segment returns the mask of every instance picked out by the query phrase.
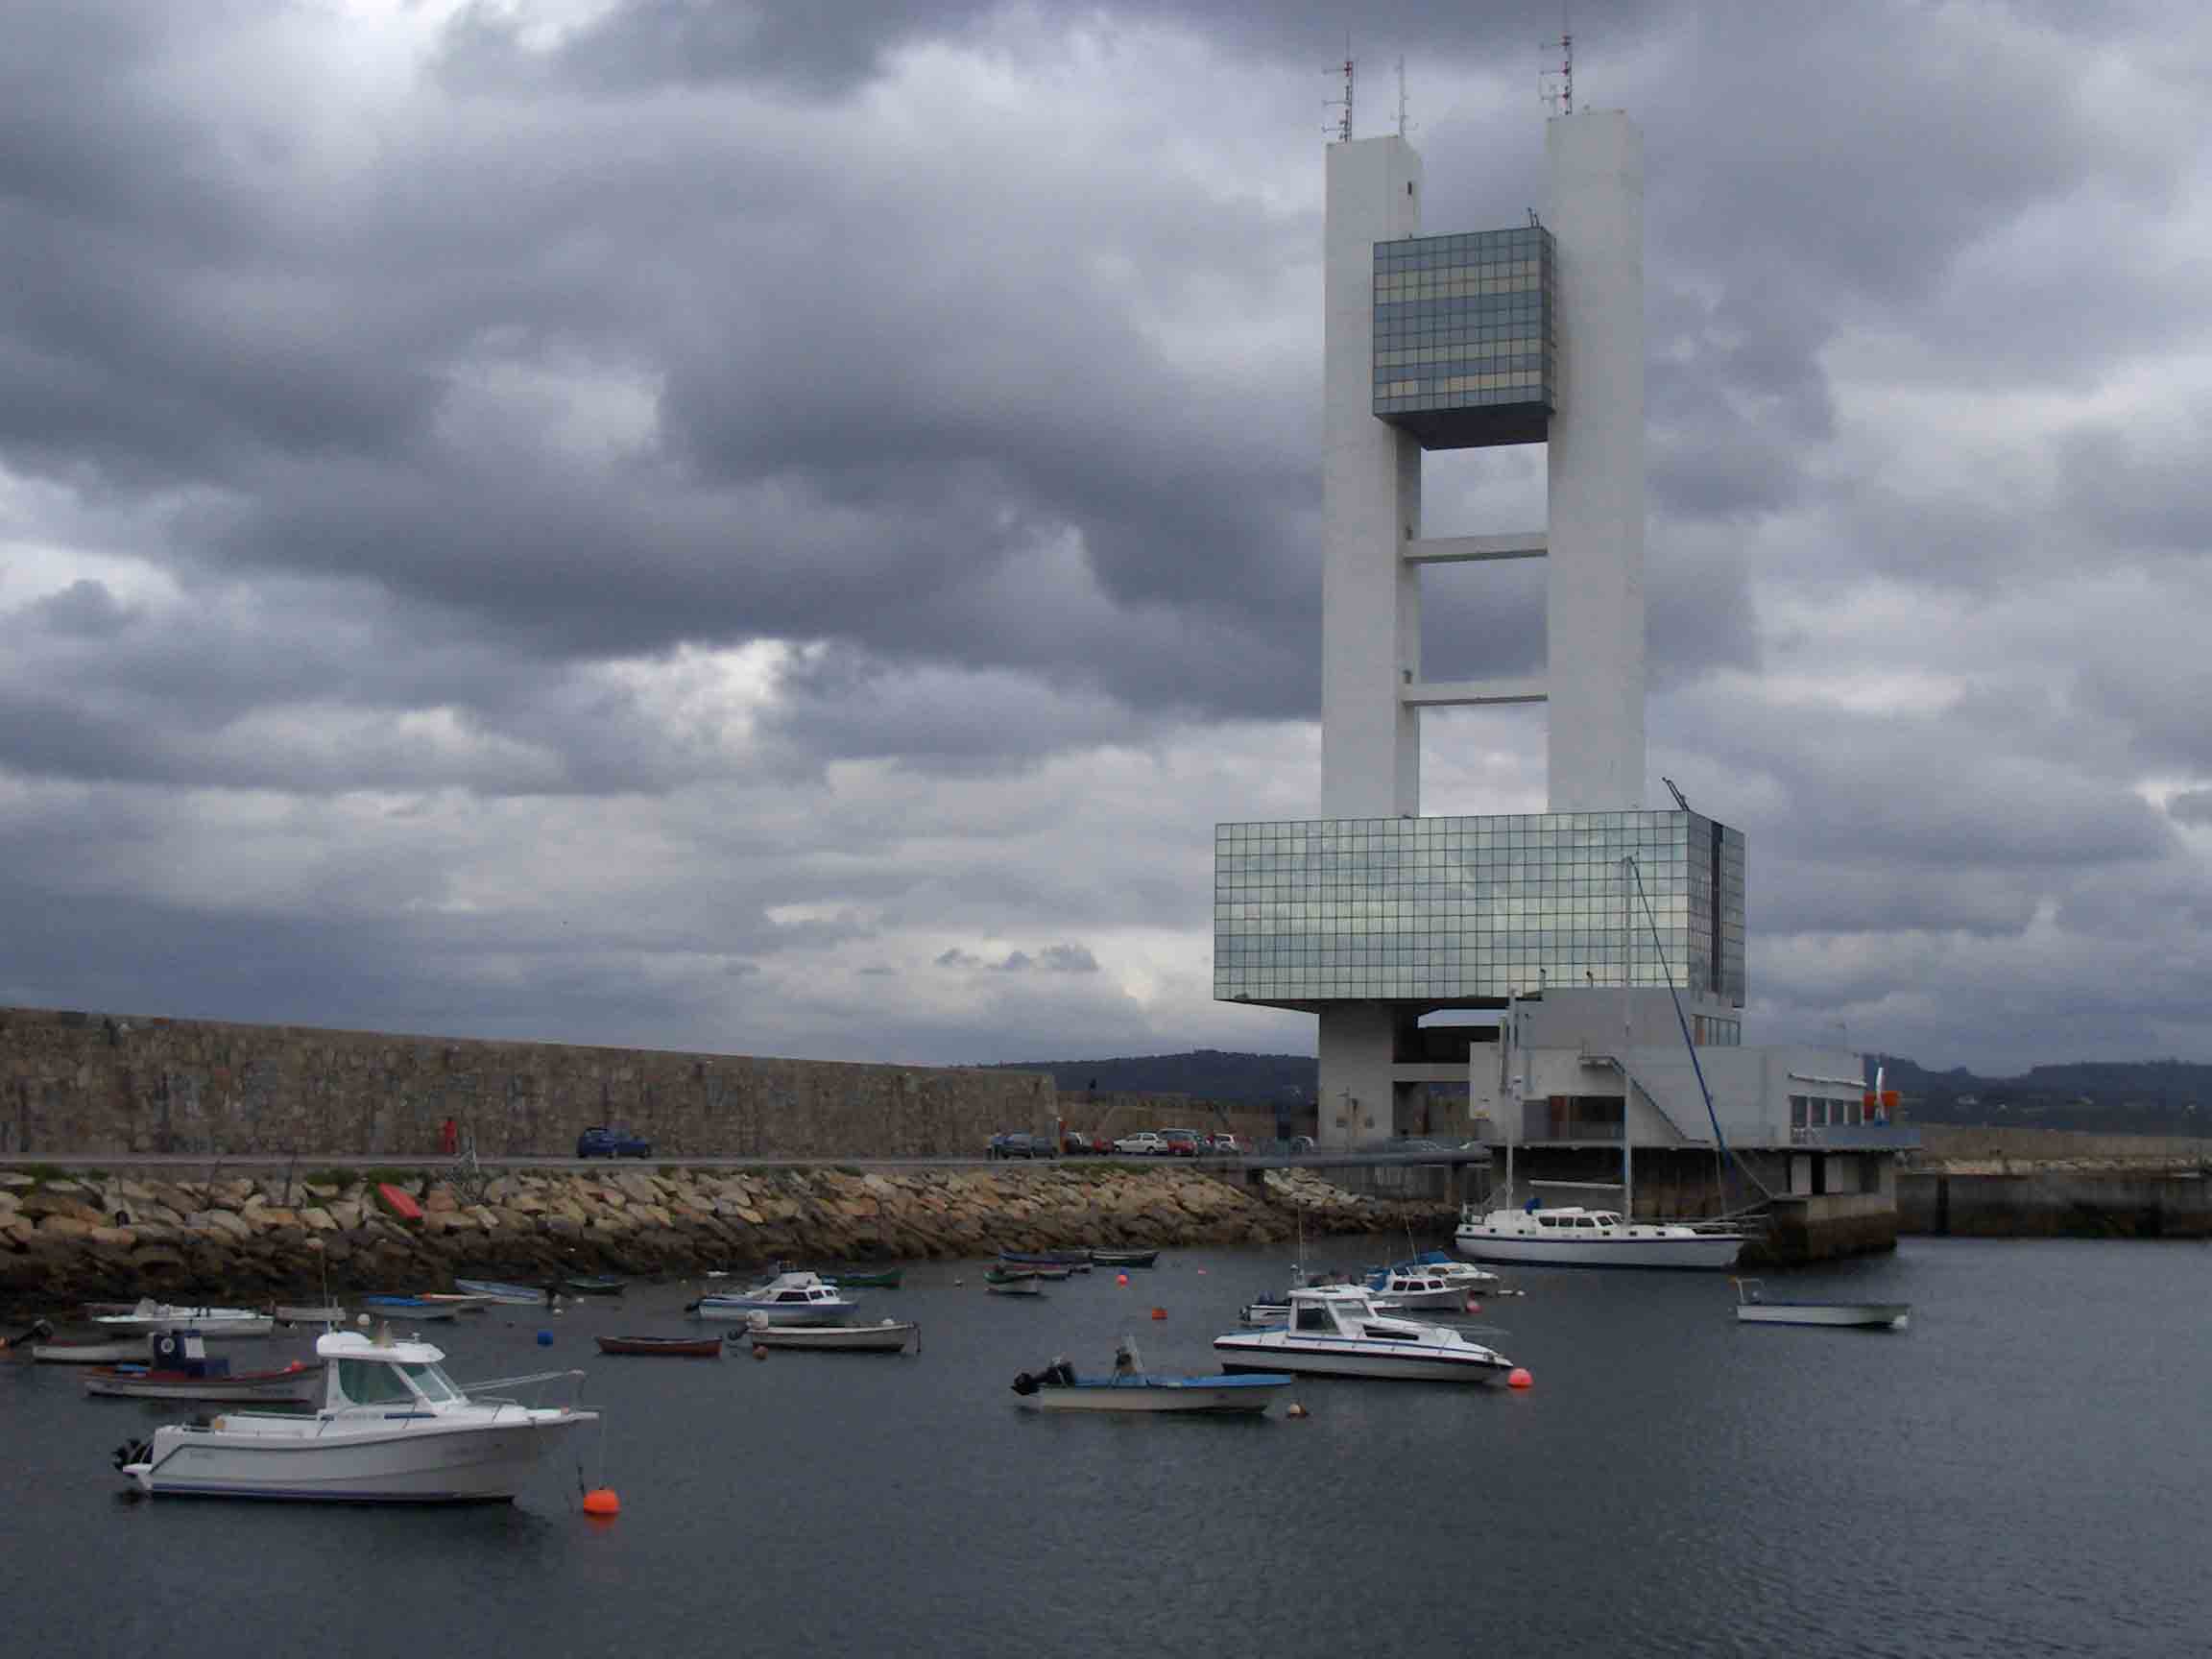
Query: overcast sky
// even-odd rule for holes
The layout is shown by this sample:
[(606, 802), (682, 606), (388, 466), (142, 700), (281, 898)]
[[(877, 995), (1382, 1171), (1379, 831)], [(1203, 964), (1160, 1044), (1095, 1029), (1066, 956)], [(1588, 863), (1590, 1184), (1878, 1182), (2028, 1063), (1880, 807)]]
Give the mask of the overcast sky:
[[(1329, 66), (1355, 18), (1360, 136), (1391, 130), (1402, 54), (1432, 231), (1515, 224), (1543, 196), (1540, 72), (1557, 4), (716, 4), (707, 0), (78, 0), (10, 8), (0, 109), (0, 1003), (838, 1058), (952, 1062), (1227, 1047), (1311, 1051), (1310, 1020), (1210, 1001), (1212, 825), (1317, 811), (1320, 208)], [(1751, 1041), (1820, 1037), (1985, 1070), (2077, 1057), (2212, 1056), (2212, 497), (2202, 469), (2212, 399), (2212, 22), (2169, 4), (1575, 3), (1580, 103), (1631, 109), (1646, 132), (1651, 436), (1651, 768), (1749, 837)], [(1544, 804), (1541, 711), (1431, 715), (1425, 809), (1510, 812)], [(1431, 575), (1429, 670), (1437, 679), (1535, 667), (1538, 589), (1455, 569)], [(1525, 448), (1430, 458), (1429, 533), (1526, 528), (1541, 517), (1542, 453)]]

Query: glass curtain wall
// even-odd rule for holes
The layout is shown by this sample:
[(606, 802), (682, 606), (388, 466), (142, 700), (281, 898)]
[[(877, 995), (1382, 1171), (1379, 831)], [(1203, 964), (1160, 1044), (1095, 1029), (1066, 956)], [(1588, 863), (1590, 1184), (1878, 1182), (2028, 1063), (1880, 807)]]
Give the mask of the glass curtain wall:
[[(1740, 1006), (1743, 1000), (1743, 837), (1694, 813), (1652, 811), (1224, 824), (1216, 828), (1214, 995), (1221, 999), (1282, 1002), (1371, 998), (1440, 1001), (1503, 998), (1552, 987), (1637, 985), (1695, 989)], [(1623, 860), (1634, 856), (1643, 897), (1635, 898)], [(1665, 953), (1653, 946), (1653, 920)]]

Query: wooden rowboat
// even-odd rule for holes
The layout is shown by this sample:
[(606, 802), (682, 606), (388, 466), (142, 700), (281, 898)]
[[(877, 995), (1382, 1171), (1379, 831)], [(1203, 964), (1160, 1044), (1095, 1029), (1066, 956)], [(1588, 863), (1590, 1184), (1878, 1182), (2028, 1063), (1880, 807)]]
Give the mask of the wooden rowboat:
[(1095, 1266), (1123, 1268), (1127, 1267), (1149, 1268), (1155, 1266), (1159, 1253), (1158, 1249), (1093, 1249), (1090, 1253), (1090, 1260)]
[(563, 1287), (574, 1295), (621, 1295), (628, 1282), (618, 1277), (609, 1275), (568, 1277), (562, 1281)]
[(986, 1292), (1007, 1295), (1043, 1296), (1043, 1285), (1032, 1275), (1010, 1275), (992, 1269), (984, 1273)]
[(734, 1338), (766, 1348), (843, 1352), (901, 1353), (911, 1343), (919, 1351), (919, 1324), (885, 1320), (879, 1324), (829, 1327), (755, 1327)]
[(676, 1336), (610, 1336), (600, 1335), (594, 1339), (603, 1354), (617, 1355), (707, 1358), (718, 1358), (723, 1350), (723, 1339), (718, 1336), (699, 1338)]

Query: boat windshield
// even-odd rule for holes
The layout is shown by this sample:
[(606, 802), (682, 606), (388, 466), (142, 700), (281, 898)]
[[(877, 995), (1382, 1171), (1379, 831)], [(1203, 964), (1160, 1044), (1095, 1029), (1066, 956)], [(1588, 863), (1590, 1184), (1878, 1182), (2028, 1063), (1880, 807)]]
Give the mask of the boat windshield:
[(410, 1405), (417, 1399), (406, 1383), (411, 1379), (426, 1400), (436, 1404), (459, 1400), (459, 1392), (436, 1364), (342, 1358), (338, 1362), (338, 1382), (347, 1399), (358, 1405)]
[(405, 1364), (400, 1367), (421, 1391), (424, 1397), (432, 1403), (448, 1403), (462, 1398), (460, 1392), (437, 1364)]

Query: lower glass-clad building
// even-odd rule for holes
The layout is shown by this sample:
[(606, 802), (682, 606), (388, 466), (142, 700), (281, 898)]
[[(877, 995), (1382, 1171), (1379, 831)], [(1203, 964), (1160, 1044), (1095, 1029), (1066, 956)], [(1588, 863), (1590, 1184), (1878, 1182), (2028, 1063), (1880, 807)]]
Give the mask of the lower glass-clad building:
[(1695, 813), (1674, 810), (1236, 823), (1216, 827), (1214, 975), (1215, 998), (1305, 1009), (1352, 998), (1480, 1008), (1549, 988), (1674, 985), (1707, 1002), (1741, 1008), (1744, 1000), (1744, 858), (1742, 833)]

